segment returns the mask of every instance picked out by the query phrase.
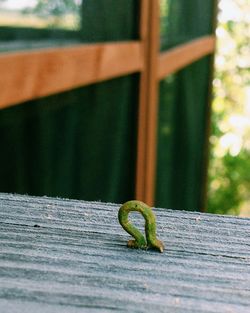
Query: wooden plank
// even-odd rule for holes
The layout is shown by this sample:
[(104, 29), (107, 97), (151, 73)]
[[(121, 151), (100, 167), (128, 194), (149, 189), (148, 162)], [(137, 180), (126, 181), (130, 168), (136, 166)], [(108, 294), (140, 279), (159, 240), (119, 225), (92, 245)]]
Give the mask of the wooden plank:
[[(209, 81), (208, 92), (208, 96), (206, 112), (205, 131), (205, 136), (203, 154), (202, 175), (202, 187), (199, 207), (201, 208), (202, 212), (206, 212), (208, 204), (208, 181), (209, 183), (208, 176), (209, 165), (210, 153), (210, 145), (211, 125), (212, 127), (211, 118), (212, 112), (213, 90), (213, 84), (215, 65), (215, 50), (211, 57), (210, 62)], [(218, 11), (219, 9), (218, 0), (213, 0), (213, 16), (212, 31), (214, 35), (216, 31), (218, 19)]]
[(157, 60), (159, 49), (159, 6), (158, 1), (149, 0), (141, 2), (141, 35), (144, 45), (145, 67), (141, 76), (140, 89), (139, 119), (138, 130), (137, 168), (136, 179), (136, 198), (153, 205), (154, 201), (155, 177), (156, 155), (156, 139), (157, 125), (158, 91), (157, 66)]
[(135, 198), (142, 201), (145, 201), (144, 197), (145, 189), (145, 179), (146, 157), (146, 144), (147, 140), (146, 136), (147, 118), (147, 102), (148, 74), (148, 54), (149, 36), (148, 38), (149, 30), (149, 11), (150, 9), (149, 4), (149, 0), (140, 0), (140, 38), (144, 52), (144, 66), (142, 70), (140, 75), (139, 98), (137, 136), (137, 152), (136, 175), (136, 183)]
[(148, 69), (149, 67), (148, 85), (147, 87), (148, 91), (147, 95), (148, 99), (147, 111), (146, 146), (146, 156), (145, 179), (145, 192), (144, 201), (150, 205), (154, 205), (155, 187), (156, 163), (157, 137), (157, 130), (158, 108), (158, 76), (157, 78), (158, 66), (157, 61), (158, 59), (160, 39), (159, 31), (160, 23), (160, 14), (159, 1), (151, 0), (150, 3), (150, 20), (151, 20), (149, 32), (149, 48)]
[(0, 55), (0, 84), (1, 88), (0, 99), (0, 108), (5, 108), (9, 106), (33, 99), (72, 89), (78, 87), (99, 82), (119, 76), (125, 75), (140, 71), (143, 66), (143, 59), (141, 45), (139, 42), (124, 42), (120, 43), (95, 44), (91, 45), (77, 45), (72, 47), (44, 49), (33, 51), (29, 51), (14, 53), (5, 53)]
[[(126, 242), (129, 237), (117, 222), (118, 204), (91, 202), (53, 198), (0, 194), (0, 310), (5, 313), (18, 312), (102, 312), (120, 311), (131, 312), (246, 312), (250, 309), (250, 219), (214, 215), (195, 212), (176, 211), (158, 208), (154, 209), (158, 224), (158, 237), (164, 241), (166, 248), (162, 254), (153, 251), (131, 250), (126, 247)], [(141, 226), (141, 216), (132, 215), (134, 223)]]
[(206, 36), (181, 45), (171, 49), (166, 52), (161, 53), (158, 60), (158, 79), (160, 80), (173, 73), (183, 68), (192, 63), (209, 54), (212, 54), (215, 50), (215, 36), (211, 35), (212, 36)]

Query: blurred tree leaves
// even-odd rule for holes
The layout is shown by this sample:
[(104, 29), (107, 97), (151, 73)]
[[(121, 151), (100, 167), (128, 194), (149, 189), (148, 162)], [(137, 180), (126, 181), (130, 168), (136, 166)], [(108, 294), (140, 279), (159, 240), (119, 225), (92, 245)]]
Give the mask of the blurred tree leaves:
[(250, 0), (221, 0), (220, 3), (221, 12), (219, 16), (219, 22), (217, 30), (217, 46), (216, 67), (214, 83), (214, 90), (215, 96), (213, 104), (212, 127), (212, 134), (210, 139), (212, 146), (210, 158), (209, 181), (209, 190), (208, 211), (213, 213), (234, 214), (239, 214), (242, 206), (250, 208), (250, 85)]
[[(32, 7), (28, 7), (22, 10), (22, 13), (30, 15), (31, 14), (45, 20), (49, 20), (49, 27), (59, 27), (63, 26), (63, 28), (77, 28), (80, 24), (80, 12), (81, 0), (37, 0), (37, 3)], [(73, 23), (73, 27), (72, 26)]]
[(41, 16), (50, 16), (48, 15), (61, 16), (70, 13), (76, 13), (77, 15), (79, 8), (79, 1), (69, 0), (38, 0), (36, 5), (33, 10), (34, 13)]

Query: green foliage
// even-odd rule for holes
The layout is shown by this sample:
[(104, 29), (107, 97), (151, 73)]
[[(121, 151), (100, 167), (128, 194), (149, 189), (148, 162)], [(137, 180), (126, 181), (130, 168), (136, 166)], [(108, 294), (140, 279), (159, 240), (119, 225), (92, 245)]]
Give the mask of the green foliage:
[(250, 184), (250, 156), (249, 151), (243, 150), (235, 157), (228, 153), (220, 159), (212, 159), (211, 165), (210, 176), (210, 195), (208, 206), (208, 212), (212, 213), (225, 214), (234, 214), (238, 215), (240, 212), (240, 206), (244, 200), (245, 201), (250, 200), (249, 196)]
[(79, 12), (80, 12), (81, 0), (38, 0), (35, 6), (22, 9), (22, 14), (32, 16), (37, 18), (43, 21), (50, 27), (54, 27), (74, 29), (79, 27), (80, 21), (80, 16)]
[(79, 9), (79, 3), (73, 0), (45, 0), (39, 0), (33, 10), (33, 12), (40, 16), (46, 16), (44, 17), (51, 15), (56, 16), (60, 16), (71, 13), (77, 13)]

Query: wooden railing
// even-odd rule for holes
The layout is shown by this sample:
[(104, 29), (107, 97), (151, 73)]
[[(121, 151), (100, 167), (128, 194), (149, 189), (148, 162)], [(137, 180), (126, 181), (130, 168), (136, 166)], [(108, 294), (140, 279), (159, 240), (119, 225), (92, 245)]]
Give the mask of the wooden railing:
[(153, 205), (154, 201), (156, 157), (156, 142), (158, 95), (158, 84), (161, 79), (214, 52), (215, 48), (215, 39), (214, 35), (202, 37), (159, 54), (159, 5), (157, 0), (141, 0), (140, 25), (140, 40), (115, 43), (77, 45), (65, 48), (52, 48), (0, 54), (0, 110), (29, 100), (54, 94), (60, 92), (121, 76), (138, 72), (140, 73), (140, 86), (139, 109), (137, 160), (136, 185), (136, 198)]

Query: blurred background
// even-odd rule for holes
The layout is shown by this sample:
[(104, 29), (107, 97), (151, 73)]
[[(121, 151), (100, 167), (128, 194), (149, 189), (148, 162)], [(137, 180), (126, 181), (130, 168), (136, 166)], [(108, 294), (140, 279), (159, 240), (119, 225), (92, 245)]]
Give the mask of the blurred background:
[(80, 28), (80, 16), (79, 12), (80, 8), (81, 0), (60, 1), (26, 0), (19, 1), (17, 0), (1, 0), (1, 24), (5, 26), (27, 26), (39, 28), (54, 27), (74, 30)]
[[(80, 198), (87, 200), (97, 200), (121, 202), (133, 196), (134, 185), (135, 159), (136, 142), (133, 132), (136, 128), (136, 110), (133, 105), (128, 103), (136, 100), (138, 78), (136, 74), (130, 76), (72, 91), (42, 99), (25, 103), (19, 106), (2, 110), (0, 114), (1, 145), (5, 152), (1, 154), (1, 163), (10, 165), (1, 169), (0, 191)], [(209, 160), (206, 208), (206, 212), (250, 216), (250, 0), (219, 0), (216, 32), (217, 42), (212, 83), (213, 89), (211, 123), (211, 129), (209, 139)], [(90, 9), (88, 0), (56, 0), (52, 1), (38, 0), (0, 0), (0, 52), (46, 47), (70, 45), (82, 42), (89, 42), (136, 39), (137, 35), (136, 8), (132, 1), (121, 1), (111, 13), (109, 6), (112, 1), (108, 0), (101, 11), (93, 1)], [(181, 89), (192, 101), (193, 97), (184, 91), (189, 79), (197, 74), (197, 87), (202, 79), (209, 79), (208, 68), (212, 58), (208, 58), (179, 73), (169, 76), (160, 83), (160, 99), (158, 139), (158, 164), (156, 188), (156, 205), (181, 209), (200, 209), (199, 204), (201, 178), (197, 173), (197, 164), (203, 167), (198, 151), (203, 149), (204, 136), (189, 144), (196, 147), (190, 152), (198, 156), (192, 169), (190, 157), (182, 160), (178, 155), (189, 155), (178, 146), (185, 146), (185, 135), (173, 131), (178, 123), (184, 123), (179, 111), (174, 113), (173, 105), (177, 102), (188, 108), (189, 103), (177, 96)], [(212, 31), (212, 5), (203, 1), (176, 1), (174, 6), (172, 1), (165, 0), (161, 2), (161, 50), (163, 51), (183, 42)], [(106, 149), (117, 156), (111, 161), (108, 156), (103, 156), (107, 142), (115, 143)], [(55, 129), (69, 123), (72, 126), (56, 136)], [(207, 85), (203, 81), (204, 90), (195, 94), (201, 99), (205, 97)], [(33, 134), (27, 143), (27, 135), (37, 127), (42, 136)], [(99, 168), (95, 158), (104, 158), (103, 168)], [(197, 130), (205, 132), (201, 125), (192, 117)], [(207, 16), (199, 15), (203, 5), (207, 6)], [(183, 20), (192, 26), (180, 30)], [(163, 175), (163, 163), (168, 173), (175, 169), (175, 173)], [(96, 171), (93, 175), (93, 165), (87, 170), (88, 165), (94, 160)], [(106, 93), (106, 89), (113, 90), (113, 99)], [(180, 167), (190, 168), (189, 173), (184, 174)], [(73, 147), (73, 141), (80, 137), (80, 143)], [(120, 115), (119, 125), (111, 124)], [(117, 109), (116, 102), (122, 102), (121, 109)], [(204, 112), (197, 112), (202, 121)], [(79, 124), (85, 124), (84, 130), (80, 130)], [(89, 28), (91, 17), (96, 19)], [(130, 130), (125, 129), (129, 119)], [(174, 154), (172, 158), (166, 159), (166, 155)], [(35, 140), (41, 143), (39, 147), (34, 144)], [(78, 111), (71, 110), (73, 103)], [(127, 93), (125, 99), (121, 100), (123, 93)], [(182, 187), (183, 180), (190, 181)], [(84, 176), (79, 175), (78, 171), (84, 171)], [(90, 120), (94, 115), (95, 119), (91, 125)], [(108, 138), (104, 142), (102, 133)], [(112, 168), (112, 175), (106, 171)], [(102, 13), (106, 16), (99, 21)], [(130, 12), (125, 17), (124, 10)], [(190, 127), (190, 133), (190, 137), (194, 133)], [(94, 113), (93, 106), (99, 109)], [(85, 131), (91, 134), (86, 138)], [(112, 133), (119, 134), (115, 139)], [(98, 146), (93, 149), (93, 142)], [(121, 140), (125, 145), (120, 147)], [(103, 28), (100, 32), (100, 22)], [(27, 153), (32, 156), (29, 160)], [(166, 103), (170, 103), (166, 110)], [(79, 114), (83, 116), (80, 121)], [(108, 102), (109, 109), (105, 106)]]
[(250, 0), (220, 0), (219, 4), (218, 25), (216, 30), (217, 42), (217, 48), (215, 60), (215, 70), (213, 84), (214, 99), (212, 105), (212, 131), (210, 139), (211, 147), (209, 173), (209, 184), (208, 207), (208, 212), (219, 213), (233, 214), (245, 216), (250, 216)]

